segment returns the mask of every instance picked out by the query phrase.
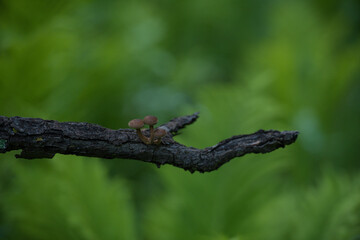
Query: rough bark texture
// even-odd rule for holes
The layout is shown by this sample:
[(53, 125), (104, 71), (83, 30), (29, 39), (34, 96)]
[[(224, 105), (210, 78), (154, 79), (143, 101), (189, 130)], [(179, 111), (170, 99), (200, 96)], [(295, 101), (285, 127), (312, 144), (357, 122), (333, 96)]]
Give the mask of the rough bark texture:
[[(135, 130), (129, 129), (113, 130), (94, 124), (79, 122), (60, 122), (36, 118), (8, 117), (0, 116), (0, 153), (21, 149), (21, 153), (14, 156), (21, 158), (31, 159), (38, 158), (52, 158), (56, 153), (103, 158), (122, 158), (139, 160), (153, 163), (159, 166), (163, 164), (170, 164), (190, 171), (209, 172), (217, 169), (222, 165), (232, 159), (250, 153), (267, 153), (295, 142), (298, 132), (292, 131), (260, 130), (252, 134), (234, 136), (206, 149), (198, 149), (191, 147), (187, 147), (176, 142), (172, 138), (179, 130), (192, 123), (198, 118), (198, 113), (176, 118), (160, 126), (168, 131), (167, 135), (163, 137), (161, 145), (145, 145), (136, 134)], [(143, 132), (148, 135), (148, 131)]]

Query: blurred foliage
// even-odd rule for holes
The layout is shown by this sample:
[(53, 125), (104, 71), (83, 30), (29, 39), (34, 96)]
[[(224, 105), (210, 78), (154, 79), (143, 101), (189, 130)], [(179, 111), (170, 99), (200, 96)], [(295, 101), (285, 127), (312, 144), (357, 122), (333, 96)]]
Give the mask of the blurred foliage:
[(17, 165), (12, 168), (16, 177), (7, 193), (1, 200), (1, 204), (7, 208), (5, 219), (9, 227), (10, 239), (135, 239), (133, 211), (128, 191), (122, 182), (107, 179), (106, 172), (99, 162), (94, 160), (84, 160), (80, 158), (74, 161), (63, 156), (59, 156), (45, 163), (41, 161), (30, 166)]
[(191, 239), (230, 240), (283, 239), (289, 240), (354, 239), (360, 236), (360, 180), (359, 175), (360, 107), (360, 3), (355, 0), (234, 1), (196, 0), (173, 1), (51, 0), (0, 0), (0, 114), (8, 116), (38, 117), (63, 121), (81, 121), (97, 123), (110, 128), (125, 128), (129, 119), (150, 114), (158, 116), (161, 123), (174, 117), (200, 111), (200, 118), (176, 137), (179, 142), (199, 148), (210, 146), (227, 137), (260, 129), (299, 130), (301, 135), (295, 144), (267, 155), (252, 155), (233, 160), (214, 173), (192, 174), (170, 166), (160, 168), (137, 161), (93, 159), (70, 156), (57, 156), (52, 160), (16, 160), (11, 152), (0, 157), (0, 239)]

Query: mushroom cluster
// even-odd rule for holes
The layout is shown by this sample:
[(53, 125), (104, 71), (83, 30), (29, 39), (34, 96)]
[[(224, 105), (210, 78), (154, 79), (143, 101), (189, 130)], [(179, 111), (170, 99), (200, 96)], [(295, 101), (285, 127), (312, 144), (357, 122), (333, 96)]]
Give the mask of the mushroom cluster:
[[(146, 144), (160, 144), (161, 142), (161, 138), (166, 135), (166, 131), (164, 129), (160, 128), (154, 130), (154, 125), (156, 125), (158, 121), (157, 117), (153, 116), (146, 116), (143, 120), (141, 119), (135, 119), (131, 120), (128, 124), (129, 127), (132, 128), (136, 129), (136, 132), (140, 139)], [(149, 125), (150, 133), (150, 137), (147, 137), (142, 134), (141, 128), (143, 128), (145, 124)]]

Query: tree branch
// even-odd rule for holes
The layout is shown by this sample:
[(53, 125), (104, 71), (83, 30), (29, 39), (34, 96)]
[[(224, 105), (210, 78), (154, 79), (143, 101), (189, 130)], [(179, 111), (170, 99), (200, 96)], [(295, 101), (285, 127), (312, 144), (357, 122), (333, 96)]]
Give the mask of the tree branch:
[[(274, 130), (260, 130), (252, 134), (234, 136), (206, 149), (198, 149), (182, 145), (173, 140), (173, 136), (181, 129), (195, 121), (198, 117), (198, 112), (192, 115), (175, 118), (160, 127), (167, 129), (167, 135), (163, 137), (160, 145), (145, 145), (136, 134), (135, 130), (125, 129), (113, 130), (94, 124), (79, 122), (60, 122), (36, 118), (8, 117), (0, 116), (0, 153), (5, 153), (14, 150), (22, 149), (20, 154), (14, 155), (18, 158), (32, 159), (37, 158), (52, 158), (56, 153), (103, 158), (123, 158), (139, 160), (153, 163), (157, 165), (170, 164), (190, 171), (209, 172), (217, 169), (222, 165), (232, 159), (250, 153), (267, 153), (296, 141), (298, 131), (285, 131), (281, 132)], [(143, 132), (148, 135), (148, 130)]]

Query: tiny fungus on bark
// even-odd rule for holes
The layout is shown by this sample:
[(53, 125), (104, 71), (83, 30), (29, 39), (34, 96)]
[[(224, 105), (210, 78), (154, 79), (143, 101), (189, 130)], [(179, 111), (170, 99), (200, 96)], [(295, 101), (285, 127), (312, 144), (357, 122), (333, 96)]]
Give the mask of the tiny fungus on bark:
[(161, 142), (161, 138), (167, 134), (165, 133), (167, 133), (165, 129), (161, 128), (159, 128), (155, 130), (154, 133), (154, 139), (155, 137), (154, 142), (156, 144), (160, 144)]
[(154, 116), (148, 115), (150, 116), (146, 116), (143, 120), (144, 124), (149, 125), (150, 131), (150, 144), (154, 143), (154, 128), (153, 126), (157, 124), (158, 120), (158, 118)]
[(137, 134), (142, 141), (146, 144), (150, 144), (150, 143), (149, 139), (142, 134), (141, 129), (144, 125), (144, 124), (143, 120), (139, 119), (134, 119), (130, 121), (129, 121), (128, 125), (131, 129), (132, 128), (136, 129)]

